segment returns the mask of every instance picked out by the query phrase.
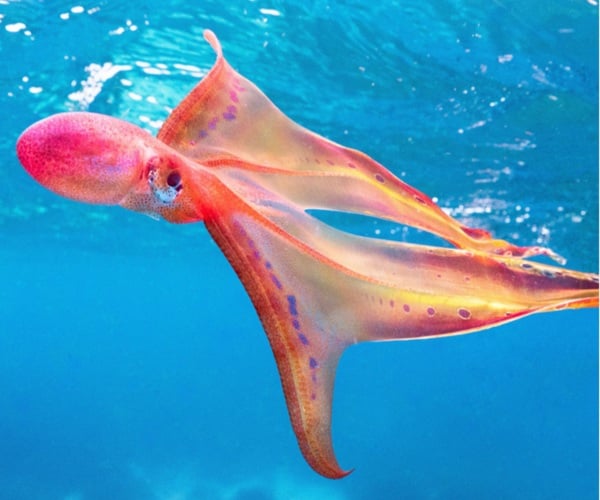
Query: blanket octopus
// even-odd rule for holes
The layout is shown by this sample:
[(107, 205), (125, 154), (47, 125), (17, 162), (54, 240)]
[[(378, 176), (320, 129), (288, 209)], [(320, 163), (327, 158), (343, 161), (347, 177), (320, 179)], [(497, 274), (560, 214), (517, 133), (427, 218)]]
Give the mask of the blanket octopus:
[[(535, 313), (598, 306), (598, 276), (523, 259), (542, 254), (560, 260), (557, 255), (542, 247), (520, 247), (492, 237), (486, 230), (467, 228), (441, 210), (429, 197), (400, 180), (377, 162), (357, 150), (345, 148), (304, 128), (287, 118), (255, 85), (234, 70), (224, 58), (217, 37), (208, 30), (203, 34), (218, 56), (211, 70), (169, 115), (155, 138), (133, 124), (108, 116), (86, 112), (70, 112), (53, 115), (30, 126), (17, 140), (17, 156), (29, 175), (55, 193), (82, 202), (120, 206), (175, 223), (203, 222), (242, 282), (260, 318), (275, 357), (291, 422), (302, 454), (313, 469), (327, 478), (340, 478), (350, 473), (339, 466), (332, 447), (331, 432), (332, 396), (336, 367), (343, 350), (357, 342), (419, 339), (474, 332)], [(442, 237), (457, 248), (442, 248), (357, 236), (334, 228), (309, 214), (310, 208), (364, 214), (416, 227)]]

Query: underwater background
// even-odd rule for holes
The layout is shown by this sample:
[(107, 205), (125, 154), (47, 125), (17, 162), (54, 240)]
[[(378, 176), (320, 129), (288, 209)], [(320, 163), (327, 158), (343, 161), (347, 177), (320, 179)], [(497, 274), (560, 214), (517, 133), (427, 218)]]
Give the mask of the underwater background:
[[(480, 333), (427, 341), (360, 344), (346, 351), (338, 368), (333, 409), (333, 439), (340, 466), (356, 470), (341, 482), (320, 478), (303, 461), (290, 425), (273, 357), (256, 315), (238, 280), (202, 225), (174, 226), (116, 208), (85, 205), (59, 198), (36, 184), (19, 165), (13, 148), (20, 132), (36, 120), (66, 110), (88, 110), (120, 117), (156, 133), (162, 121), (213, 64), (215, 55), (200, 34), (207, 27), (216, 33), (232, 66), (259, 86), (289, 117), (330, 139), (366, 152), (463, 222), (523, 245), (545, 244), (568, 259), (568, 268), (598, 271), (598, 1), (332, 1), (309, 0), (87, 1), (0, 0), (0, 357), (0, 500), (201, 499), (248, 500), (299, 499), (592, 499), (598, 498), (598, 312), (585, 310), (539, 315)], [(429, 242), (424, 234), (379, 221), (338, 215), (332, 223), (364, 235)]]

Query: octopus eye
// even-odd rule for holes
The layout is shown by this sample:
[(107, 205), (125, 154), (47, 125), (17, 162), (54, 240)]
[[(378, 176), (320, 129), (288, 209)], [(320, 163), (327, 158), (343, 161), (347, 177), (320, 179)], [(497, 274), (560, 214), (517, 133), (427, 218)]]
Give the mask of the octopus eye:
[[(172, 204), (179, 194), (183, 187), (181, 175), (178, 170), (171, 170), (170, 172), (165, 168), (159, 170), (154, 162), (149, 162), (149, 167), (147, 177), (149, 186), (152, 192), (159, 202), (166, 205)], [(161, 166), (159, 161), (158, 167)]]
[(181, 176), (178, 171), (174, 170), (168, 175), (167, 180), (167, 184), (171, 187), (175, 187), (179, 184), (181, 180)]
[(173, 170), (167, 177), (166, 181), (168, 185), (169, 186), (173, 188), (177, 191), (181, 190), (182, 186), (181, 181), (181, 177), (180, 173), (176, 170)]

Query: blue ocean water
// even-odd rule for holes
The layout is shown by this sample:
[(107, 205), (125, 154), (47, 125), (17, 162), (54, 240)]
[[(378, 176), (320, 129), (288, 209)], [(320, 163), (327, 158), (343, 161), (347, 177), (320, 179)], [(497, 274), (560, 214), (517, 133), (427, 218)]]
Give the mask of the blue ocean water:
[[(341, 466), (356, 470), (341, 482), (323, 479), (306, 466), (292, 433), (272, 355), (257, 318), (237, 278), (201, 224), (174, 226), (119, 209), (78, 204), (55, 196), (34, 183), (17, 163), (13, 147), (21, 130), (38, 119), (65, 110), (90, 110), (124, 118), (155, 133), (165, 117), (212, 65), (215, 56), (200, 34), (207, 27), (218, 33), (230, 64), (257, 84), (287, 114), (305, 126), (343, 144), (365, 151), (467, 224), (524, 245), (545, 244), (567, 258), (569, 268), (598, 271), (598, 1), (521, 2), (516, 0), (476, 2), (242, 0), (190, 2), (157, 2), (0, 0), (0, 170), (3, 180), (0, 197), (0, 499), (456, 499), (595, 499), (598, 495), (598, 312), (574, 311), (535, 316), (482, 333), (429, 341), (357, 345), (344, 353), (337, 375), (333, 421), (334, 444)], [(336, 222), (363, 234), (421, 241), (423, 235), (374, 221), (339, 218)]]

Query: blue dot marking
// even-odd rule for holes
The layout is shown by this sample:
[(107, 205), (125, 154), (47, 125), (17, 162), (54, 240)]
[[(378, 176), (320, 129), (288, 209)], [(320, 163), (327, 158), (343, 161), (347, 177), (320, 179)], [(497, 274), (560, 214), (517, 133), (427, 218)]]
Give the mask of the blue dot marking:
[(279, 280), (275, 275), (271, 273), (270, 276), (273, 283), (277, 288), (281, 290), (283, 287), (280, 281)]
[(296, 301), (296, 297), (293, 295), (288, 295), (287, 298), (289, 310), (289, 313), (293, 316), (297, 316), (298, 314)]

